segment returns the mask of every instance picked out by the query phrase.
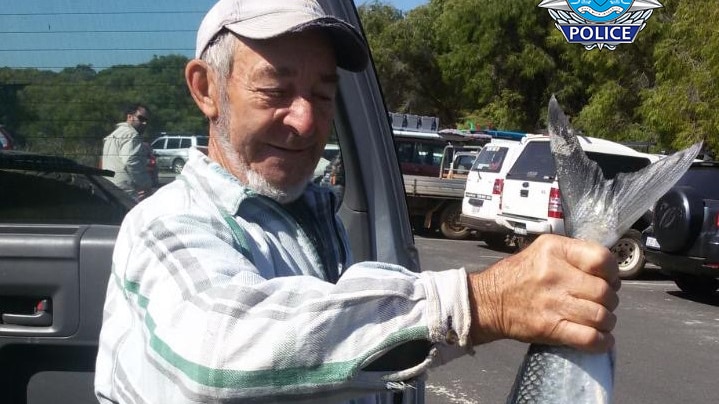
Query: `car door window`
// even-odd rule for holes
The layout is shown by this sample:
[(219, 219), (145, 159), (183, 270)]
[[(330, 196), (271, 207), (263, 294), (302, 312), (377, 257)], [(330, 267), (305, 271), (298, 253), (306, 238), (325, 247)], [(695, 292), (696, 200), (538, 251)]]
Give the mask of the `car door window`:
[(197, 146), (203, 146), (207, 147), (209, 142), (209, 137), (203, 136), (201, 137), (197, 137), (196, 140)]
[(189, 148), (192, 146), (192, 142), (190, 138), (185, 138), (181, 139), (180, 147), (178, 148), (186, 149), (184, 148)]
[(650, 161), (645, 158), (610, 154), (593, 152), (587, 152), (587, 157), (595, 161), (601, 168), (605, 178), (610, 179), (614, 178), (619, 172), (632, 172), (637, 171), (649, 165)]
[(169, 149), (179, 149), (180, 147), (180, 139), (176, 138), (169, 138), (171, 139), (167, 139), (167, 144), (166, 148)]
[(166, 139), (162, 138), (164, 139), (158, 139), (154, 141), (151, 145), (152, 148), (157, 150), (158, 149), (164, 149), (165, 147), (165, 141)]

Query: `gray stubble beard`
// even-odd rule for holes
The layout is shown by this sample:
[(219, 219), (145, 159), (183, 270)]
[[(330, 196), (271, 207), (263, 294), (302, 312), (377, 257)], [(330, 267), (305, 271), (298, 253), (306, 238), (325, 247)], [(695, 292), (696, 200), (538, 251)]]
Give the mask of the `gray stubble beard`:
[[(289, 203), (296, 200), (304, 193), (311, 176), (297, 185), (288, 186), (285, 190), (271, 184), (259, 173), (253, 170), (248, 163), (240, 158), (239, 154), (235, 152), (230, 140), (230, 113), (229, 98), (224, 85), (219, 86), (220, 109), (218, 118), (214, 121), (216, 140), (221, 148), (225, 158), (231, 166), (228, 170), (244, 175), (246, 182), (244, 185), (259, 194), (272, 199), (282, 204)], [(237, 178), (242, 182), (242, 178)]]

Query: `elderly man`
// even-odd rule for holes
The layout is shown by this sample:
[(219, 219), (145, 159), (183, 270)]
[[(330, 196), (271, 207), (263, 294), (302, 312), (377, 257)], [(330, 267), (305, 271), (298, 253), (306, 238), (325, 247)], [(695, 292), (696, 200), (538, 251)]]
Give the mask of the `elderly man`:
[(233, 402), (237, 401), (388, 402), (395, 391), (410, 391), (427, 369), (473, 351), (471, 346), (503, 338), (568, 345), (598, 352), (612, 347), (617, 266), (608, 250), (596, 244), (554, 236), (542, 237), (521, 253), (500, 262), (482, 273), (466, 274), (464, 270), (416, 273), (389, 263), (353, 262), (344, 228), (334, 214), (333, 192), (308, 182), (330, 134), (338, 79), (336, 67), (360, 72), (369, 60), (362, 36), (349, 24), (326, 15), (315, 1), (220, 0), (208, 13), (198, 30), (196, 58), (188, 63), (185, 73), (192, 97), (210, 123), (209, 156), (193, 151), (180, 179), (160, 189), (126, 216), (115, 249), (97, 363), (96, 390), (101, 402)]

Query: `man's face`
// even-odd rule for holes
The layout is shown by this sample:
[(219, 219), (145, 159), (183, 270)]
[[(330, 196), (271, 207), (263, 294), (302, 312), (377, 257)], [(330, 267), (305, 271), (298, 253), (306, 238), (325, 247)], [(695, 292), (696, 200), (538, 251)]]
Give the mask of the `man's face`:
[[(219, 124), (212, 122), (213, 140), (210, 144), (210, 155), (247, 185), (253, 186), (252, 176), (258, 177), (269, 186), (289, 195), (289, 200), (296, 198), (309, 180), (330, 134), (338, 78), (333, 50), (325, 38), (318, 33), (309, 32), (284, 36), (278, 39), (255, 41), (242, 40), (237, 46), (234, 56), (234, 66), (226, 87), (226, 101), (219, 95), (214, 99), (220, 106)], [(228, 143), (221, 132), (226, 132)], [(262, 189), (254, 189), (262, 194)]]
[(127, 122), (137, 130), (139, 134), (143, 133), (147, 125), (149, 118), (149, 114), (145, 108), (140, 107), (134, 114), (130, 114), (127, 118)]

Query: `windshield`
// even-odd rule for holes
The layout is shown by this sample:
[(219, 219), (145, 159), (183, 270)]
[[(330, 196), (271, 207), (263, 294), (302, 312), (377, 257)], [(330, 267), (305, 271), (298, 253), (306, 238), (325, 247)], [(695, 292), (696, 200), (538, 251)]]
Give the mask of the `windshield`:
[(528, 143), (510, 170), (507, 175), (507, 179), (515, 179), (535, 181), (551, 182), (555, 180), (556, 170), (554, 161), (551, 155), (550, 146), (550, 142), (544, 141), (542, 142), (532, 142)]
[(508, 147), (487, 145), (481, 150), (476, 159), (472, 168), (473, 171), (487, 172), (496, 173), (500, 171), (508, 151)]

